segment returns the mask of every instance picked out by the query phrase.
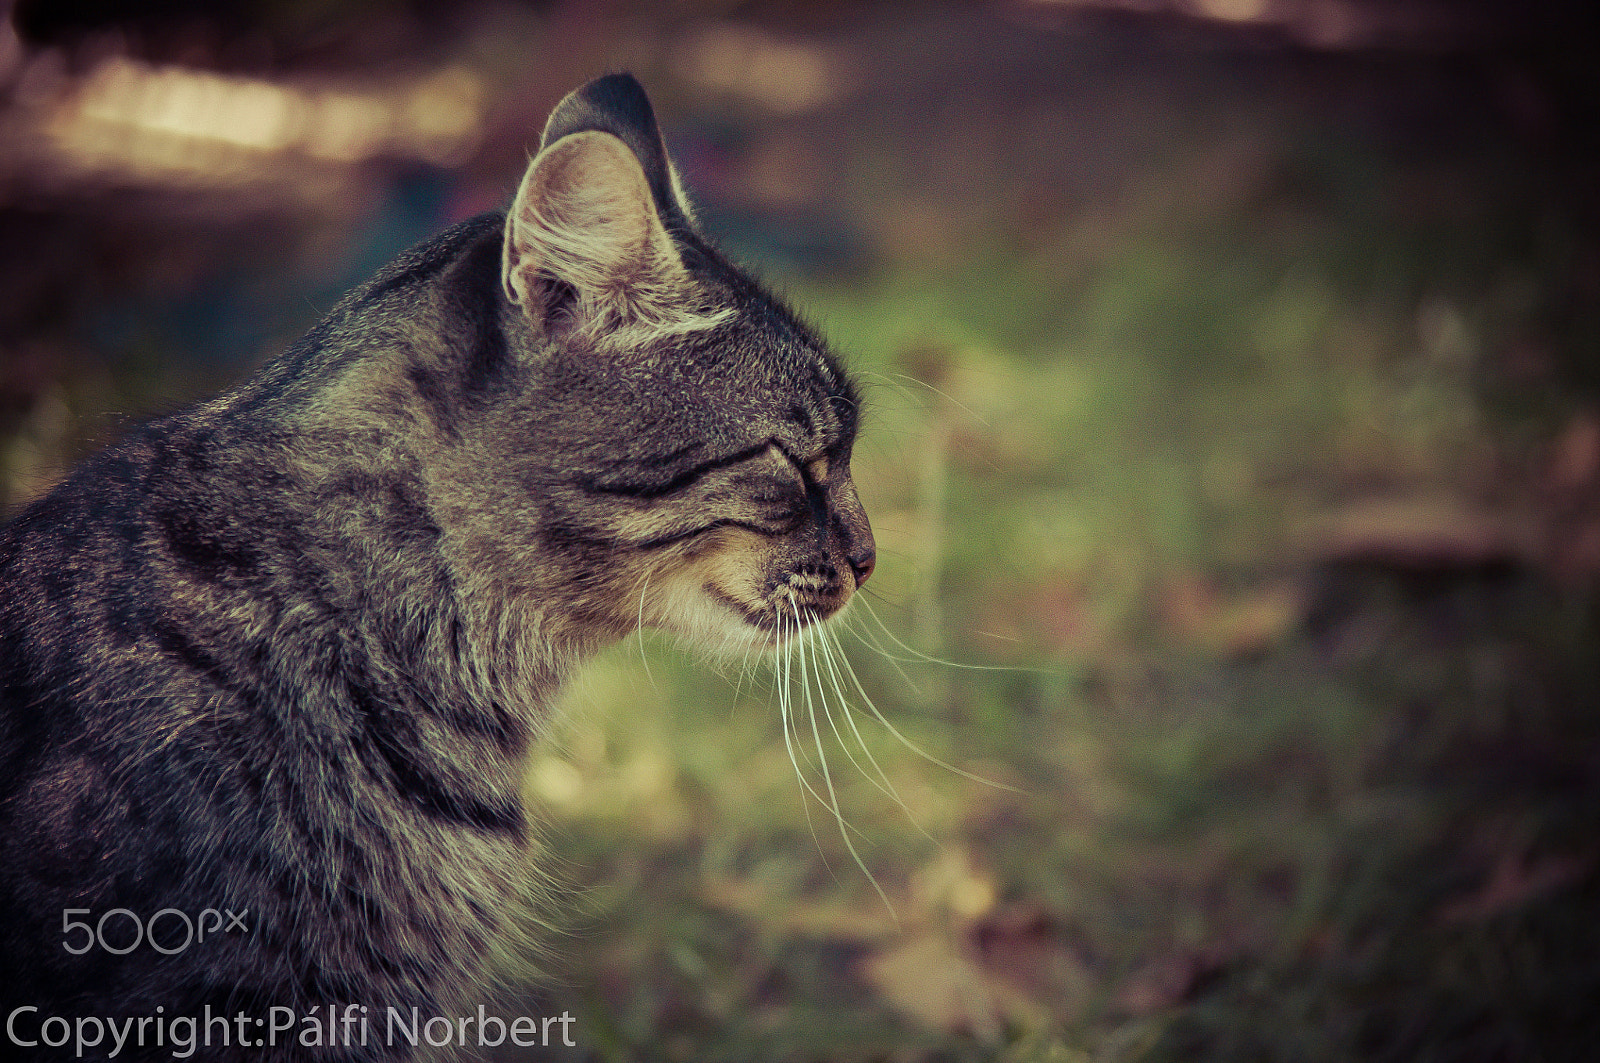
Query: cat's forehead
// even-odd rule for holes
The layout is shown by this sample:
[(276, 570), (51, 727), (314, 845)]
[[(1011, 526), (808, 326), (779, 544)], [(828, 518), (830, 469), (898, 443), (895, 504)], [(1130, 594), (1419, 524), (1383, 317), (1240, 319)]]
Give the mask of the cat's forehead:
[(692, 237), (678, 245), (700, 285), (716, 325), (659, 337), (647, 346), (623, 356), (576, 349), (558, 358), (557, 390), (580, 405), (569, 427), (585, 439), (605, 427), (623, 431), (627, 449), (658, 455), (685, 445), (719, 453), (738, 453), (766, 440), (777, 440), (794, 455), (847, 457), (856, 432), (858, 403), (853, 385), (826, 341), (785, 303), (705, 244)]
[(705, 350), (719, 397), (719, 435), (747, 442), (759, 438), (778, 438), (799, 453), (814, 454), (847, 450), (855, 436), (858, 404), (854, 387), (824, 340), (777, 303), (765, 300), (747, 307), (733, 327)]

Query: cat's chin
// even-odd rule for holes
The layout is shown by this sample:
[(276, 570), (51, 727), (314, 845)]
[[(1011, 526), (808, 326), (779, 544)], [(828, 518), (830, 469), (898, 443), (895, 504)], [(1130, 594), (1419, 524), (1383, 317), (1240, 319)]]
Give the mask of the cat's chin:
[(803, 623), (775, 608), (766, 612), (746, 608), (737, 602), (719, 595), (700, 595), (695, 601), (682, 603), (669, 617), (658, 618), (654, 625), (714, 653), (745, 654), (752, 650), (777, 649), (804, 631), (823, 623), (839, 609), (830, 609), (826, 614), (813, 610), (805, 610)]
[(674, 625), (675, 632), (698, 647), (716, 654), (723, 653), (741, 657), (752, 650), (777, 650), (811, 628), (823, 624), (823, 620), (811, 620), (802, 628), (790, 622), (780, 626), (774, 623), (756, 624), (729, 615), (724, 623), (697, 625), (691, 628)]
[(623, 618), (667, 631), (709, 652), (745, 655), (752, 650), (769, 650), (782, 646), (799, 633), (838, 615), (854, 596), (854, 586), (829, 586), (823, 593), (805, 584), (799, 576), (792, 576), (769, 588), (749, 585), (749, 576), (735, 562), (744, 558), (721, 552), (674, 569), (656, 573), (639, 588), (635, 615)]
[(671, 623), (656, 625), (699, 649), (708, 651), (715, 655), (743, 656), (754, 650), (772, 649), (781, 645), (795, 633), (791, 626), (780, 632), (776, 626), (768, 627), (751, 623), (731, 612), (720, 609), (708, 609), (697, 615), (679, 615)]

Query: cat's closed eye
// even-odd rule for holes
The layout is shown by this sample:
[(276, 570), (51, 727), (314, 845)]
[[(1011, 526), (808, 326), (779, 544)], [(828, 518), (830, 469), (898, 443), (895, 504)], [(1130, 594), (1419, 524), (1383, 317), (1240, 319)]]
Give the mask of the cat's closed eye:
[(801, 485), (773, 481), (751, 493), (750, 500), (758, 509), (762, 522), (776, 533), (785, 534), (795, 532), (812, 514), (813, 504)]

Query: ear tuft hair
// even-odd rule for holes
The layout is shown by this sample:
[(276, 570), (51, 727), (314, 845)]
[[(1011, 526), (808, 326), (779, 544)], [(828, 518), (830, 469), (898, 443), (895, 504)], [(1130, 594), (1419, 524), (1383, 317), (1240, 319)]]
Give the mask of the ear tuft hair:
[(594, 81), (563, 99), (547, 123), (543, 146), (525, 174), (506, 221), (501, 275), (507, 297), (547, 332), (566, 333), (578, 328), (614, 346), (643, 339), (630, 328), (638, 325), (658, 334), (711, 327), (727, 315), (705, 307), (705, 298), (684, 264), (668, 224), (689, 225), (648, 101), (637, 81), (628, 75), (613, 75)]

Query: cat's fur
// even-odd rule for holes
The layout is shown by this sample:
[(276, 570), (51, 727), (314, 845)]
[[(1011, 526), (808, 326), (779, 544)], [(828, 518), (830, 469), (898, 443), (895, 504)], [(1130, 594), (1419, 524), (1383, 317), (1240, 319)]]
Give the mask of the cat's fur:
[[(85, 464), (0, 531), (0, 1023), (19, 1005), (44, 1016), (265, 1015), (270, 1006), (418, 1007), (422, 1016), (472, 1014), (528, 878), (521, 767), (559, 685), (589, 651), (645, 623), (736, 648), (774, 644), (780, 617), (826, 618), (842, 606), (873, 567), (872, 535), (848, 474), (858, 406), (850, 383), (817, 335), (707, 244), (682, 196), (644, 93), (629, 75), (609, 75), (573, 93), (554, 112), (510, 211), (465, 222), (398, 258), (253, 379), (222, 397), (147, 425)], [(249, 934), (216, 934), (175, 954), (65, 950), (64, 909), (91, 924), (115, 907), (146, 920), (162, 909), (248, 911)], [(199, 1059), (302, 1059), (299, 1048), (200, 1051)], [(391, 1058), (385, 1045), (304, 1053), (318, 1060)], [(118, 1059), (172, 1058), (166, 1048), (123, 1052)], [(0, 1029), (0, 1058), (16, 1052)]]

